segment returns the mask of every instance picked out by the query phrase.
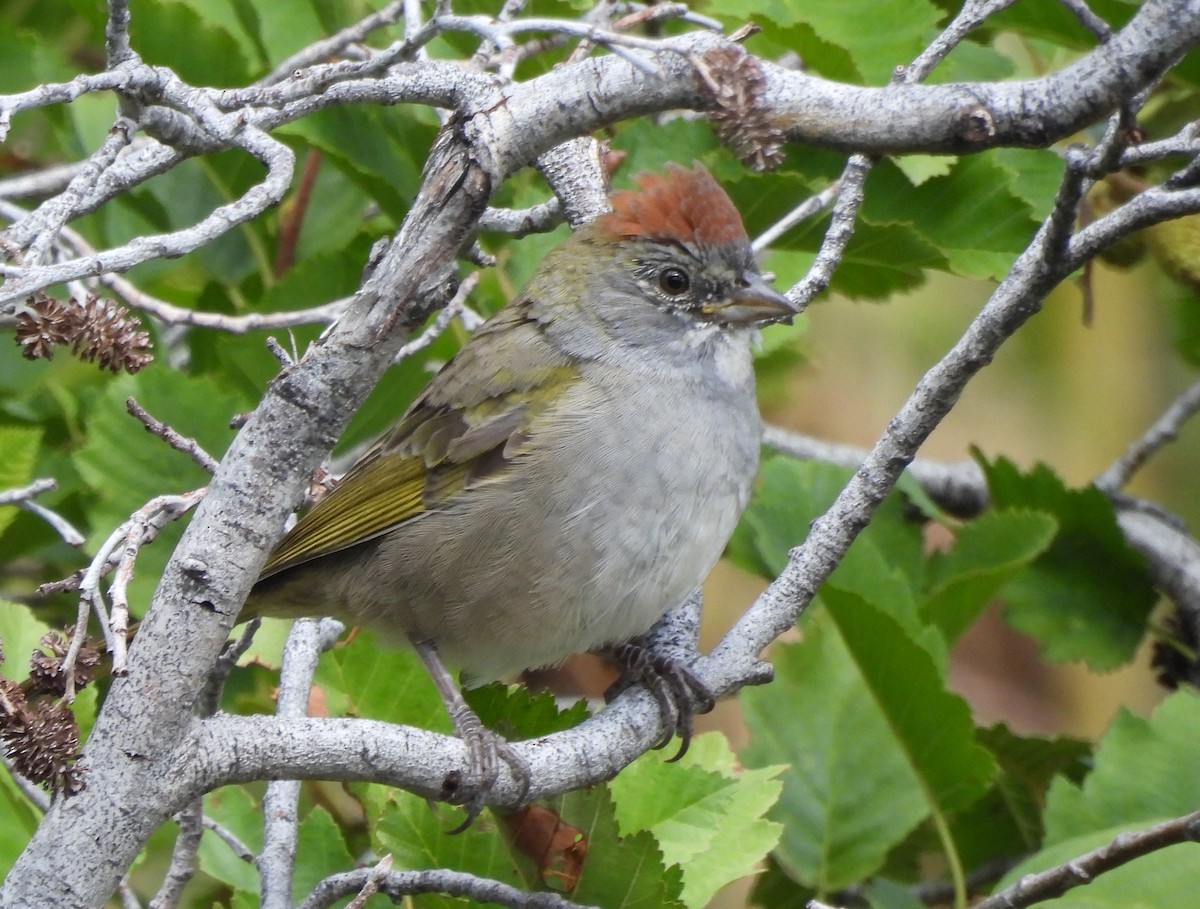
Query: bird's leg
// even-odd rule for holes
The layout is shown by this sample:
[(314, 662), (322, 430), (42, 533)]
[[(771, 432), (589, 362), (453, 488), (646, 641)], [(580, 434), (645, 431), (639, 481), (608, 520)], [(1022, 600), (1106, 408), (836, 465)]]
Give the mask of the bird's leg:
[(667, 730), (666, 735), (655, 747), (662, 748), (677, 734), (682, 741), (679, 750), (669, 761), (677, 761), (687, 752), (693, 732), (694, 715), (710, 712), (715, 705), (715, 700), (710, 690), (690, 669), (683, 660), (654, 651), (638, 640), (607, 647), (602, 652), (621, 667), (622, 675), (605, 693), (606, 701), (610, 701), (631, 685), (640, 682), (646, 686), (657, 702)]
[(434, 642), (413, 640), (413, 645), (429, 673), (453, 723), (457, 736), (462, 739), (468, 750), (467, 779), (457, 772), (449, 773), (444, 784), (443, 798), (453, 804), (461, 804), (466, 810), (467, 816), (463, 823), (448, 833), (459, 833), (468, 828), (481, 811), (487, 796), (495, 784), (499, 774), (499, 760), (506, 763), (521, 786), (520, 801), (524, 800), (531, 783), (531, 773), (527, 762), (499, 735), (486, 727), (464, 699), (453, 677), (442, 661)]

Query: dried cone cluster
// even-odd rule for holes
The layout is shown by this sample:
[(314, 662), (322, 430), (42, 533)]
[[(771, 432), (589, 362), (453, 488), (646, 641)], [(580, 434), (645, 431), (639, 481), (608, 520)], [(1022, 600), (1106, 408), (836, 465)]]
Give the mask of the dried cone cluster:
[(711, 104), (709, 115), (715, 131), (721, 140), (739, 156), (744, 165), (758, 171), (767, 171), (776, 167), (783, 162), (784, 133), (761, 102), (767, 79), (757, 58), (735, 46), (721, 46), (706, 52), (700, 59), (697, 70), (701, 86)]
[[(0, 739), (6, 756), (18, 774), (54, 793), (70, 795), (82, 790), (82, 772), (77, 763), (80, 757), (79, 730), (73, 714), (61, 697), (67, 686), (67, 670), (64, 661), (71, 632), (69, 628), (66, 634), (51, 633), (42, 638), (41, 645), (50, 651), (35, 650), (30, 660), (31, 673), (28, 681), (20, 683), (0, 677)], [(87, 640), (76, 658), (73, 692), (90, 682), (101, 657), (97, 643)]]
[(80, 306), (74, 298), (65, 303), (43, 294), (38, 294), (26, 300), (26, 309), (17, 316), (16, 341), (21, 345), (23, 354), (27, 359), (52, 358), (55, 346), (70, 345), (74, 353), (85, 362), (98, 361), (101, 366), (113, 372), (126, 371), (135, 373), (152, 360), (149, 335), (141, 329), (141, 323), (124, 308), (111, 301), (91, 296)]

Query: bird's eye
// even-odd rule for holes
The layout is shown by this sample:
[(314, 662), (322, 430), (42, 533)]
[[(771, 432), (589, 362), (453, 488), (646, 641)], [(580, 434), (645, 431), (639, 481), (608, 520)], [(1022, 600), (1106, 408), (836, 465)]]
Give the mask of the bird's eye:
[(676, 267), (666, 267), (660, 271), (658, 278), (659, 287), (665, 293), (672, 296), (678, 296), (687, 292), (690, 287), (690, 278), (684, 270)]

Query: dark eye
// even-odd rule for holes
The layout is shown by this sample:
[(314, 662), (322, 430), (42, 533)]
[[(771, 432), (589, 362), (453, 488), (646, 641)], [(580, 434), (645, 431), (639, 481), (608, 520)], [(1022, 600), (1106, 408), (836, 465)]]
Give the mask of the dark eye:
[(678, 296), (687, 292), (690, 287), (690, 278), (684, 270), (676, 267), (666, 267), (661, 270), (658, 277), (660, 289), (667, 294), (673, 296)]

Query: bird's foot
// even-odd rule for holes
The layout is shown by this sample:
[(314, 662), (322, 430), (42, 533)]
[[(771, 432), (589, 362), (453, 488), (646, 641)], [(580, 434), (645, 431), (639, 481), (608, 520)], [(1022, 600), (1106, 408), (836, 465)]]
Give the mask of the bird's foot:
[(501, 762), (507, 764), (513, 776), (520, 786), (519, 801), (524, 802), (531, 785), (531, 771), (527, 762), (501, 735), (486, 727), (464, 700), (450, 711), (458, 737), (463, 740), (468, 752), (466, 773), (456, 770), (447, 775), (440, 798), (448, 803), (463, 806), (467, 813), (463, 822), (447, 833), (454, 834), (463, 832), (472, 824), (484, 807), (488, 796), (498, 780)]
[(531, 771), (527, 762), (503, 737), (486, 727), (466, 702), (453, 678), (442, 662), (435, 645), (429, 641), (413, 640), (414, 648), (426, 666), (453, 723), (457, 736), (464, 742), (468, 755), (466, 771), (455, 769), (446, 775), (439, 798), (451, 804), (464, 806), (466, 819), (448, 833), (455, 834), (465, 831), (481, 812), (499, 777), (501, 762), (507, 764), (520, 787), (518, 802), (524, 802), (531, 785)]
[(606, 701), (611, 701), (628, 687), (639, 682), (645, 685), (657, 702), (667, 730), (662, 740), (654, 748), (664, 748), (676, 734), (682, 739), (679, 749), (669, 762), (679, 761), (688, 750), (694, 729), (694, 715), (710, 712), (715, 705), (715, 698), (709, 689), (682, 660), (654, 652), (640, 643), (629, 642), (609, 647), (603, 652), (622, 668), (622, 675), (605, 693)]

